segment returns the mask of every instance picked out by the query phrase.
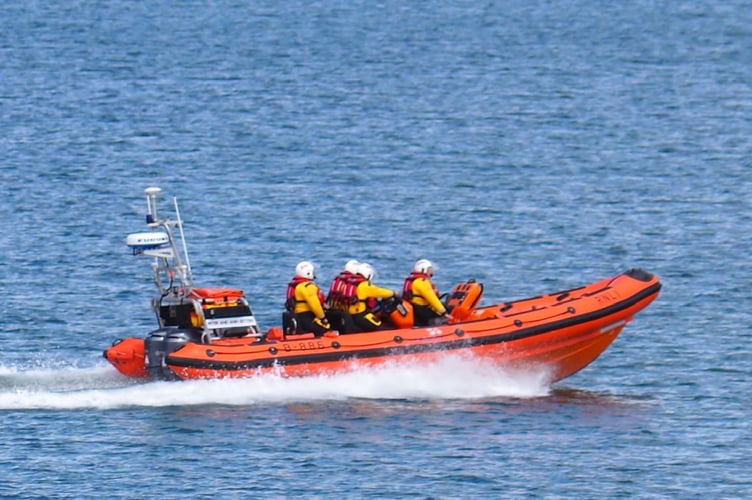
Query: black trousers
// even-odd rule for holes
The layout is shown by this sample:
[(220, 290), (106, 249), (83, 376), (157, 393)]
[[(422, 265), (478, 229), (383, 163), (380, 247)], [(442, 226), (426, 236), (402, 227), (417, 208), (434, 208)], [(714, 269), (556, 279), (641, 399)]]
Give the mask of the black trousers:
[(352, 315), (352, 319), (358, 331), (375, 331), (389, 329), (390, 327), (381, 322), (376, 318), (374, 317), (373, 313), (367, 311), (362, 313)]
[(442, 323), (438, 319), (443, 318), (435, 313), (430, 307), (426, 306), (421, 306), (413, 304), (414, 326), (431, 326), (436, 325)]
[(307, 311), (309, 312), (298, 313), (294, 315), (297, 325), (296, 333), (302, 333), (313, 332), (316, 337), (322, 337), (327, 330), (314, 322), (315, 316), (313, 312)]

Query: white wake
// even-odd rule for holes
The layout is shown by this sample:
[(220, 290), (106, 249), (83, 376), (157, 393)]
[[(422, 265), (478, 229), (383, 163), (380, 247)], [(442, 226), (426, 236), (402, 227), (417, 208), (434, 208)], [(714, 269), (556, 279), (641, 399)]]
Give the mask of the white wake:
[(547, 374), (542, 372), (513, 372), (473, 359), (449, 356), (435, 363), (416, 365), (398, 363), (333, 375), (320, 375), (302, 378), (285, 378), (273, 375), (264, 375), (247, 379), (202, 380), (174, 382), (138, 382), (120, 375), (109, 365), (83, 369), (20, 371), (0, 367), (0, 409), (115, 409), (119, 408), (211, 405), (241, 406), (274, 403), (338, 400), (353, 398), (381, 400), (430, 400), (479, 399), (497, 397), (528, 398), (544, 396), (550, 392)]

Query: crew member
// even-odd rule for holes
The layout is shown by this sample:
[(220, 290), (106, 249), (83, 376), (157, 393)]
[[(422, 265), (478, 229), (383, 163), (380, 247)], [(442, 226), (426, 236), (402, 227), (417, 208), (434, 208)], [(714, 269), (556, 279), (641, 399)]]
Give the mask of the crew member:
[(325, 300), (323, 293), (314, 281), (315, 273), (313, 264), (306, 260), (297, 264), (294, 277), (288, 284), (286, 298), (286, 307), (296, 320), (297, 326), (296, 333), (313, 332), (316, 337), (320, 337), (331, 328), (324, 311), (324, 304)]
[(439, 298), (439, 293), (432, 281), (433, 273), (433, 265), (428, 259), (420, 259), (415, 263), (412, 273), (404, 280), (403, 291), (403, 298), (407, 300), (413, 305), (414, 321), (415, 326), (426, 326), (447, 323), (451, 318), (444, 305)]
[(375, 270), (370, 264), (362, 263), (358, 266), (356, 274), (358, 282), (355, 288), (355, 302), (348, 306), (348, 311), (359, 331), (374, 331), (387, 328), (375, 314), (379, 299), (386, 299), (394, 297), (395, 293), (391, 290), (374, 285), (371, 280), (375, 275)]
[(347, 261), (343, 270), (335, 277), (330, 286), (326, 299), (326, 304), (332, 309), (346, 312), (350, 304), (349, 303), (355, 296), (355, 288), (359, 282), (357, 272), (358, 267), (360, 263), (355, 259)]

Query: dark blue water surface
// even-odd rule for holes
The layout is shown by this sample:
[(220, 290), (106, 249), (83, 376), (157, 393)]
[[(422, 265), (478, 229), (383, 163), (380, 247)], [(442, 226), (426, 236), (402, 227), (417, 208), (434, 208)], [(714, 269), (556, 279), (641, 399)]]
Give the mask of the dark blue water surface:
[[(752, 148), (752, 6), (744, 0), (660, 2), (441, 1), (410, 2), (64, 1), (9, 1), (0, 5), (0, 219), (0, 314), (0, 496), (94, 498), (202, 497), (437, 498), (738, 498), (752, 496), (751, 358)], [(432, 366), (397, 366), (330, 377), (144, 384), (126, 380), (100, 354), (115, 339), (152, 330), (150, 263), (128, 255), (124, 236), (144, 229), (143, 189), (153, 184), (180, 201), (194, 273), (199, 284), (246, 289), (263, 330), (279, 323), (286, 284), (298, 260), (313, 259), (325, 284), (353, 257), (374, 263), (382, 285), (397, 289), (417, 257), (437, 262), (436, 284), (444, 291), (465, 278), (484, 282), (486, 304), (579, 286), (637, 266), (658, 274), (665, 285), (661, 295), (593, 365), (557, 385), (452, 357)]]

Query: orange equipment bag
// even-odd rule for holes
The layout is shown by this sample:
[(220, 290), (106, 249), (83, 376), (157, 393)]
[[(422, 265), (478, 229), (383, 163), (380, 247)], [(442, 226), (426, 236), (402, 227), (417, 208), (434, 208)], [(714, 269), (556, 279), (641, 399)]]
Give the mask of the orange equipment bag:
[(447, 300), (446, 306), (449, 313), (457, 320), (463, 320), (468, 318), (479, 303), (483, 290), (483, 285), (472, 279), (468, 281), (460, 283), (453, 288)]
[(388, 314), (388, 319), (398, 328), (412, 328), (414, 324), (414, 317), (412, 304), (406, 300), (404, 300), (400, 303), (398, 303), (392, 312)]

